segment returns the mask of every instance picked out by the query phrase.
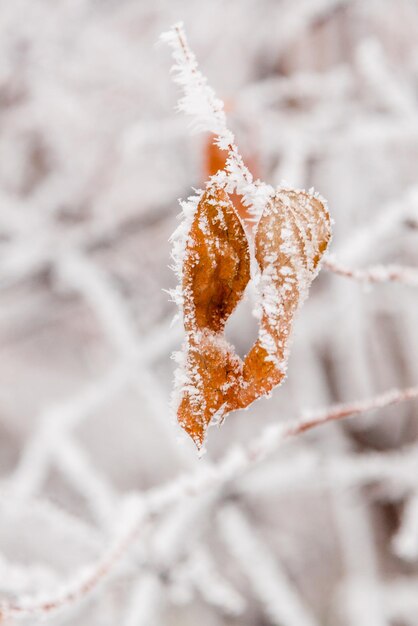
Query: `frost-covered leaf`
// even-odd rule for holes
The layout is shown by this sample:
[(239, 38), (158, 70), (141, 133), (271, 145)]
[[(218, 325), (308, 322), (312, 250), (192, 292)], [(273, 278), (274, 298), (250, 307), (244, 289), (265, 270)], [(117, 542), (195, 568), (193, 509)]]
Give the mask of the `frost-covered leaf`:
[(199, 449), (203, 445), (205, 434), (210, 422), (222, 419), (227, 412), (234, 408), (230, 403), (235, 401), (235, 390), (241, 376), (242, 364), (240, 359), (235, 354), (231, 346), (223, 339), (222, 335), (204, 331), (196, 339), (189, 339), (186, 361), (187, 383), (184, 387), (182, 396), (178, 411), (178, 419), (181, 426), (191, 437)]
[(267, 394), (284, 379), (287, 365), (289, 345), (294, 317), (318, 271), (318, 264), (330, 240), (331, 232), (329, 215), (325, 205), (317, 196), (301, 191), (279, 189), (266, 205), (255, 233), (255, 256), (259, 267), (258, 302), (259, 336), (243, 363), (225, 339), (222, 332), (227, 319), (242, 296), (249, 279), (249, 255), (247, 241), (240, 222), (226, 193), (220, 188), (213, 186), (201, 197), (189, 234), (183, 267), (183, 294), (185, 325), (187, 336), (185, 374), (178, 411), (179, 422), (200, 448), (203, 443), (206, 430), (211, 421), (222, 418), (230, 411), (247, 406), (260, 397)]
[(268, 393), (283, 380), (286, 370), (290, 336), (295, 313), (307, 294), (309, 287), (317, 272), (319, 262), (330, 240), (331, 232), (329, 215), (325, 205), (318, 197), (305, 192), (279, 189), (266, 207), (258, 225), (255, 237), (255, 255), (261, 272), (259, 290), (261, 299), (258, 312), (260, 319), (259, 338), (245, 359), (243, 375), (244, 379), (243, 390), (240, 395), (240, 404), (245, 407), (256, 398)]
[(218, 186), (211, 185), (203, 195), (196, 210), (187, 240), (182, 272), (183, 309), (185, 330), (187, 334), (185, 372), (185, 379), (182, 383), (182, 395), (178, 409), (178, 421), (193, 439), (198, 447), (202, 445), (207, 427), (217, 414), (220, 418), (228, 405), (233, 390), (238, 381), (241, 362), (223, 336), (222, 332), (228, 318), (242, 297), (250, 276), (250, 265), (248, 244), (242, 225), (226, 192)]
[(183, 269), (184, 318), (186, 331), (209, 329), (215, 332), (222, 330), (228, 318), (240, 300), (250, 277), (248, 244), (242, 225), (226, 192), (213, 184), (203, 195), (198, 205), (187, 241)]

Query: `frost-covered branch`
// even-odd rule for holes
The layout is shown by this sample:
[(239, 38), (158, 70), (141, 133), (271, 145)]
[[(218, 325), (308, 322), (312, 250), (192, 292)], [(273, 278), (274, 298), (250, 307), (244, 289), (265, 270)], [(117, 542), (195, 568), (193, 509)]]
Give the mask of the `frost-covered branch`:
[(120, 558), (125, 554), (128, 548), (133, 542), (138, 532), (138, 520), (141, 516), (140, 508), (137, 501), (129, 501), (121, 513), (118, 522), (118, 529), (115, 533), (115, 539), (99, 560), (91, 566), (83, 568), (74, 579), (62, 585), (51, 593), (40, 593), (33, 596), (28, 595), (17, 601), (0, 601), (0, 623), (11, 618), (17, 619), (32, 616), (47, 615), (61, 610), (68, 605), (75, 605), (94, 590), (107, 578), (120, 562)]
[(36, 597), (30, 597), (23, 603), (3, 602), (0, 608), (0, 612), (5, 618), (9, 616), (19, 617), (39, 613), (47, 613), (58, 610), (93, 591), (110, 574), (134, 543), (147, 516), (159, 514), (174, 503), (178, 503), (183, 499), (203, 493), (208, 489), (222, 486), (242, 475), (247, 469), (260, 462), (277, 450), (279, 446), (289, 439), (321, 425), (418, 398), (418, 387), (401, 390), (393, 390), (366, 400), (332, 407), (301, 418), (288, 425), (283, 424), (267, 427), (256, 440), (246, 448), (235, 447), (229, 452), (215, 465), (206, 465), (191, 476), (183, 475), (168, 485), (151, 489), (136, 500), (129, 502), (128, 514), (120, 520), (120, 527), (111, 545), (97, 562), (86, 568), (82, 575), (78, 574), (59, 591), (41, 595), (48, 600), (40, 600)]
[(99, 380), (90, 384), (73, 396), (47, 410), (40, 416), (38, 430), (26, 447), (22, 452), (19, 462), (14, 472), (6, 481), (7, 488), (19, 499), (23, 499), (35, 494), (39, 489), (45, 477), (52, 455), (51, 451), (54, 447), (57, 440), (73, 429), (90, 413), (99, 409), (115, 395), (119, 392), (127, 380), (127, 369), (117, 366)]
[(232, 585), (230, 581), (221, 573), (219, 566), (216, 565), (210, 552), (201, 545), (197, 545), (193, 549), (188, 560), (183, 567), (179, 566), (180, 574), (181, 579), (185, 578), (189, 584), (193, 586), (204, 600), (227, 615), (239, 615), (244, 612), (246, 605), (245, 600)]
[(366, 400), (344, 404), (335, 405), (325, 410), (309, 414), (306, 411), (303, 418), (288, 426), (273, 426), (269, 429), (267, 428), (264, 434), (260, 437), (259, 442), (263, 442), (262, 448), (257, 444), (253, 453), (264, 457), (268, 453), (269, 445), (276, 446), (279, 440), (298, 435), (324, 424), (350, 417), (360, 415), (366, 412), (388, 407), (406, 401), (418, 398), (418, 386), (409, 388), (402, 390), (392, 390)]
[(360, 282), (369, 283), (400, 282), (412, 286), (418, 286), (418, 268), (409, 267), (400, 265), (379, 265), (370, 267), (363, 269), (353, 269), (341, 264), (331, 256), (324, 260), (323, 267), (328, 270), (338, 275), (356, 280)]
[(407, 501), (402, 522), (393, 540), (393, 548), (396, 554), (407, 561), (414, 561), (418, 559), (418, 489), (416, 483), (412, 488), (412, 492)]
[(235, 143), (235, 138), (232, 132), (228, 127), (222, 101), (217, 98), (212, 88), (207, 84), (207, 80), (199, 70), (196, 58), (188, 44), (182, 23), (180, 23), (173, 26), (171, 30), (161, 36), (161, 40), (171, 46), (175, 63), (173, 69), (175, 80), (182, 88), (184, 95), (180, 100), (178, 105), (179, 109), (192, 117), (194, 126), (197, 130), (210, 132), (216, 135), (215, 142), (220, 149), (227, 152), (227, 159), (224, 171), (220, 171), (211, 178), (216, 178), (217, 182), (226, 186), (228, 192), (236, 192), (242, 196), (246, 205), (250, 207), (255, 217), (260, 215), (269, 196), (273, 193), (273, 189), (260, 181), (253, 181), (253, 177), (243, 160)]
[(335, 452), (325, 455), (309, 448), (291, 454), (292, 473), (287, 472), (289, 461), (286, 456), (273, 464), (262, 465), (239, 482), (239, 493), (248, 494), (265, 494), (267, 498), (270, 493), (285, 493), (289, 490), (303, 492), (308, 488), (321, 491), (330, 487), (335, 491), (375, 484), (380, 485), (379, 494), (390, 500), (396, 500), (415, 489), (418, 469), (418, 460), (417, 447), (413, 445), (393, 452), (372, 452), (360, 454)]
[(139, 380), (138, 388), (139, 392), (146, 400), (148, 409), (153, 413), (167, 441), (184, 464), (189, 463), (183, 452), (177, 444), (173, 435), (174, 431), (166, 418), (167, 410), (167, 404), (164, 400), (164, 395), (157, 379), (147, 367), (140, 337), (135, 327), (134, 321), (123, 299), (116, 289), (112, 284), (110, 279), (102, 269), (81, 252), (74, 251), (65, 255), (57, 267), (57, 272), (59, 277), (78, 291), (93, 310), (107, 337), (130, 375), (130, 380)]
[(129, 600), (125, 616), (121, 623), (124, 626), (147, 626), (151, 625), (156, 626), (161, 623), (160, 616), (164, 607), (164, 598), (162, 584), (158, 576), (151, 572), (146, 572), (137, 580), (132, 589)]
[(239, 508), (234, 505), (226, 505), (218, 515), (218, 526), (227, 548), (232, 554), (239, 564), (254, 590), (255, 594), (260, 601), (269, 620), (278, 626), (314, 626), (318, 624), (311, 611), (303, 600), (296, 588), (290, 581), (281, 565), (272, 557), (271, 553), (262, 540), (254, 531), (250, 523)]
[(394, 232), (398, 232), (410, 224), (414, 224), (418, 219), (418, 185), (412, 184), (398, 197), (393, 199), (385, 204), (374, 219), (362, 222), (345, 240), (335, 251), (336, 258), (350, 264), (354, 261), (360, 261), (368, 255), (381, 242), (393, 236)]

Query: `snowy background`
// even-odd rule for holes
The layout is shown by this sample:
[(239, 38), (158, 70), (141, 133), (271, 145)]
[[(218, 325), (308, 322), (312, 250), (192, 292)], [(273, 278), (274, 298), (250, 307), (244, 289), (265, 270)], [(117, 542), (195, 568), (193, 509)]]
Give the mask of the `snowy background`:
[[(414, 0), (211, 0), (1, 0), (0, 13), (0, 624), (97, 626), (418, 626), (418, 401), (405, 402), (338, 424), (328, 424), (273, 450), (257, 463), (239, 461), (267, 427), (334, 404), (371, 398), (389, 389), (418, 385), (418, 3)], [(171, 324), (176, 309), (163, 290), (174, 287), (168, 238), (177, 226), (178, 199), (204, 183), (207, 137), (191, 133), (188, 118), (175, 112), (179, 91), (170, 78), (170, 50), (156, 43), (161, 32), (181, 18), (202, 70), (225, 105), (238, 144), (254, 173), (275, 186), (283, 180), (298, 187), (314, 187), (327, 199), (335, 225), (331, 253), (350, 278), (323, 268), (297, 321), (287, 381), (271, 397), (227, 418), (221, 429), (210, 429), (205, 459), (198, 461), (194, 447), (174, 425), (169, 407), (174, 365), (169, 355), (182, 344), (181, 323)], [(252, 344), (255, 331), (248, 305), (242, 305), (227, 332), (241, 354)]]

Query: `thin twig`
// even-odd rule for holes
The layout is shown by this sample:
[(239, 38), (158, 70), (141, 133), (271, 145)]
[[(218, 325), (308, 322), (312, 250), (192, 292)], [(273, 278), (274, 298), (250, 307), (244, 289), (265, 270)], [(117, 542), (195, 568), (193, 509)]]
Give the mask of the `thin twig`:
[(221, 150), (225, 150), (228, 155), (224, 170), (217, 173), (212, 179), (216, 178), (218, 182), (226, 185), (229, 192), (237, 191), (243, 198), (244, 203), (250, 207), (255, 216), (261, 213), (269, 196), (274, 192), (272, 187), (258, 180), (254, 181), (251, 173), (245, 164), (236, 144), (234, 135), (228, 127), (222, 101), (218, 99), (212, 88), (208, 86), (206, 77), (200, 72), (196, 58), (193, 52), (189, 47), (182, 23), (178, 23), (169, 31), (161, 36), (161, 40), (169, 44), (173, 51), (175, 81), (181, 86), (184, 95), (179, 102), (179, 109), (192, 116), (197, 129), (215, 133), (215, 142)]
[(398, 282), (412, 286), (418, 286), (418, 268), (399, 265), (377, 265), (362, 269), (353, 269), (345, 266), (336, 261), (331, 256), (323, 262), (323, 268), (338, 275), (366, 283)]
[(186, 497), (199, 495), (205, 490), (222, 486), (241, 475), (244, 471), (258, 463), (277, 450), (284, 441), (321, 425), (362, 414), (366, 412), (387, 407), (418, 398), (418, 386), (399, 390), (395, 389), (362, 401), (338, 405), (304, 416), (288, 425), (278, 424), (266, 427), (256, 441), (247, 447), (236, 447), (231, 450), (215, 465), (206, 464), (194, 474), (190, 475), (183, 474), (168, 485), (151, 489), (140, 497), (136, 510), (130, 515), (128, 524), (124, 523), (122, 532), (115, 538), (110, 549), (105, 550), (104, 555), (88, 568), (87, 575), (81, 576), (77, 574), (64, 588), (54, 593), (26, 598), (24, 603), (4, 601), (0, 605), (0, 621), (10, 617), (26, 617), (30, 615), (52, 613), (88, 595), (111, 574), (114, 567), (127, 554), (134, 543), (143, 524), (149, 517), (159, 514), (168, 507)]

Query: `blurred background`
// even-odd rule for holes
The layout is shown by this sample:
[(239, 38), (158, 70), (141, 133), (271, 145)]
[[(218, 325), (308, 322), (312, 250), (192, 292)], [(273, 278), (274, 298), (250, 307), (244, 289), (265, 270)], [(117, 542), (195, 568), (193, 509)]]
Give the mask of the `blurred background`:
[[(35, 624), (46, 618), (55, 625), (100, 626), (418, 626), (418, 402), (410, 402), (305, 434), (214, 490), (208, 487), (149, 518), (120, 559), (114, 559), (102, 579), (92, 586), (81, 584), (87, 567), (100, 569), (100, 559), (116, 536), (127, 502), (185, 472), (189, 475), (218, 465), (233, 445), (248, 446), (267, 424), (283, 422), (332, 403), (363, 399), (392, 388), (418, 384), (418, 288), (400, 281), (370, 285), (323, 270), (297, 320), (287, 381), (271, 397), (228, 417), (221, 429), (211, 429), (205, 459), (197, 460), (193, 444), (182, 437), (169, 408), (174, 365), (169, 355), (182, 344), (182, 327), (164, 290), (174, 287), (169, 238), (178, 224), (178, 200), (204, 184), (211, 166), (210, 138), (190, 133), (190, 121), (175, 111), (179, 91), (170, 78), (170, 52), (156, 41), (174, 22), (183, 19), (189, 41), (211, 86), (223, 100), (239, 147), (255, 175), (276, 186), (284, 179), (293, 186), (316, 189), (327, 199), (335, 225), (331, 253), (349, 269), (379, 264), (418, 265), (418, 3), (414, 0), (113, 0), (2, 0), (0, 8), (0, 599), (19, 604), (42, 598), (50, 608), (31, 615), (6, 612), (2, 622)], [(227, 332), (241, 354), (252, 344), (255, 330), (248, 303), (241, 305)], [(81, 588), (59, 611), (51, 610), (66, 588)]]

